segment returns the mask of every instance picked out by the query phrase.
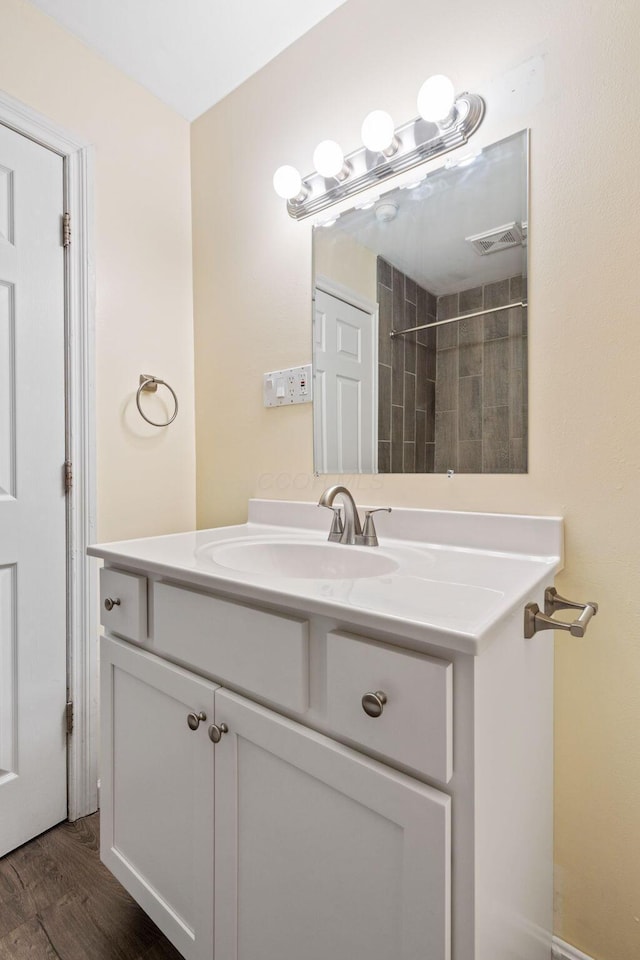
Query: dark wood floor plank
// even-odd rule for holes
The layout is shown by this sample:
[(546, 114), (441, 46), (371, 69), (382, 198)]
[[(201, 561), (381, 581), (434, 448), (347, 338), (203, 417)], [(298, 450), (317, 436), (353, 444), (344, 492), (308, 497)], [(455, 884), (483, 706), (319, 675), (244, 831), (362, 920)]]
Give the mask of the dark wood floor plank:
[(181, 956), (99, 860), (99, 817), (95, 815), (72, 824), (64, 823), (0, 860), (0, 960), (140, 960), (182, 960)]
[(75, 895), (69, 895), (57, 903), (52, 905), (42, 912), (40, 916), (41, 925), (60, 960), (126, 960), (127, 956), (123, 947), (105, 935), (101, 929), (93, 922), (86, 908), (86, 897)]
[(48, 939), (37, 918), (33, 918), (13, 931), (7, 936), (0, 940), (0, 960), (61, 960)]
[(24, 887), (15, 869), (8, 859), (4, 858), (0, 862), (0, 940), (12, 931), (34, 917), (38, 911), (30, 893)]

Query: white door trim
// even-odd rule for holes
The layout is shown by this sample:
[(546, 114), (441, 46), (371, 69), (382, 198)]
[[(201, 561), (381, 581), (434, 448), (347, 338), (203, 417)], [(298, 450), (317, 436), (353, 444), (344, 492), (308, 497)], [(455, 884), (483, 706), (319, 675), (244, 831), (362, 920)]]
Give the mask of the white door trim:
[(592, 960), (591, 957), (557, 937), (554, 937), (552, 943), (552, 953), (551, 951), (552, 960)]
[(96, 586), (86, 553), (87, 544), (95, 541), (95, 466), (94, 307), (93, 214), (93, 154), (89, 145), (14, 98), (0, 91), (0, 123), (27, 137), (64, 158), (64, 207), (71, 217), (71, 244), (65, 250), (66, 454), (73, 466), (73, 485), (67, 500), (67, 612), (68, 696), (74, 705), (74, 729), (68, 740), (68, 814), (71, 821), (97, 810), (97, 695)]

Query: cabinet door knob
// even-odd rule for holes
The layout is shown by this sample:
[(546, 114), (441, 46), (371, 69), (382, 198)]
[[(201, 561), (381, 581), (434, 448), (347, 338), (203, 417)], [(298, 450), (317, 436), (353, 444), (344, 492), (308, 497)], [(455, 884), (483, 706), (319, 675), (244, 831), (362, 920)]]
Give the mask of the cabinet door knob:
[(190, 729), (193, 731), (197, 730), (201, 721), (206, 721), (207, 717), (205, 713), (201, 711), (200, 713), (190, 712), (187, 717), (187, 723)]
[(381, 716), (385, 705), (387, 701), (387, 697), (385, 693), (380, 691), (364, 693), (361, 701), (363, 709), (368, 716), (373, 718), (377, 718)]
[(107, 597), (104, 601), (104, 606), (107, 611), (111, 611), (114, 606), (118, 606), (122, 603), (119, 598), (111, 598)]
[(223, 735), (228, 732), (228, 726), (224, 723), (218, 724), (211, 724), (208, 729), (208, 734), (212, 742), (215, 744), (219, 743)]

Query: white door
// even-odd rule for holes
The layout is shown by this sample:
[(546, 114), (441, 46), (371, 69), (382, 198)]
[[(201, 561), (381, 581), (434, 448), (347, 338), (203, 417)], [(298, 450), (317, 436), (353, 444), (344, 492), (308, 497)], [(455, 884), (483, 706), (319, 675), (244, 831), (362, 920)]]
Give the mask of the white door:
[(66, 698), (66, 531), (63, 468), (65, 453), (64, 269), (62, 239), (63, 189), (63, 162), (60, 157), (0, 125), (0, 856), (67, 817), (65, 708)]
[(314, 323), (314, 418), (315, 470), (320, 473), (377, 473), (377, 353), (376, 344), (377, 324), (373, 315), (321, 290), (316, 288)]
[(221, 960), (443, 960), (450, 957), (450, 798), (319, 734), (221, 688), (216, 693), (216, 725), (226, 724), (229, 730), (215, 747), (215, 958)]
[[(214, 745), (208, 735), (208, 726), (213, 722), (215, 685), (129, 644), (103, 636), (101, 643), (102, 748), (101, 753), (101, 859), (187, 960), (211, 960), (213, 947), (213, 829)], [(195, 731), (187, 724), (190, 713), (195, 726)]]

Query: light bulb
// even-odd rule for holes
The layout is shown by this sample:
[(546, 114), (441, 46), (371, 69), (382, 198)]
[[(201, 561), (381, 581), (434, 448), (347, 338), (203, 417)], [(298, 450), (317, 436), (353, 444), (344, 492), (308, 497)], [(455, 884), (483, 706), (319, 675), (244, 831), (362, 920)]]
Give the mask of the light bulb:
[(332, 177), (337, 178), (343, 171), (345, 164), (343, 150), (337, 142), (330, 140), (324, 140), (316, 148), (313, 155), (313, 161), (316, 169), (321, 176), (328, 178)]
[(443, 75), (434, 75), (425, 81), (419, 91), (417, 100), (418, 112), (423, 119), (432, 122), (444, 121), (449, 115), (455, 102), (455, 90), (453, 84), (449, 78)]
[(291, 200), (299, 196), (302, 190), (302, 179), (300, 174), (295, 167), (288, 165), (283, 165), (277, 169), (273, 177), (273, 183), (274, 189), (278, 196), (287, 200)]
[(391, 148), (395, 140), (395, 130), (393, 118), (384, 110), (375, 110), (368, 114), (363, 122), (361, 130), (361, 137), (365, 147), (374, 152), (384, 152)]

